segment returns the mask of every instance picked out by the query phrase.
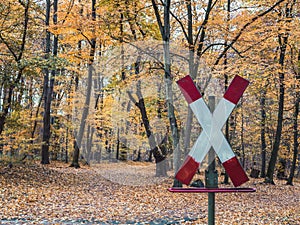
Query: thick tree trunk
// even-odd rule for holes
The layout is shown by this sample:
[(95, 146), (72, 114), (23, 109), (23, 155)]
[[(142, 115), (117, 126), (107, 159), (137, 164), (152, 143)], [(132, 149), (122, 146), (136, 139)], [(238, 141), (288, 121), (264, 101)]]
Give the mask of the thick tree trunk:
[[(187, 0), (186, 2), (188, 22), (188, 27), (187, 36), (186, 36), (189, 48), (189, 73), (193, 80), (197, 77), (198, 70), (200, 64), (199, 64), (202, 53), (204, 40), (206, 36), (206, 24), (207, 24), (212, 7), (212, 1), (210, 0), (208, 1), (206, 11), (205, 18), (201, 26), (202, 28), (198, 39), (194, 40), (193, 35), (193, 17), (192, 2), (191, 0)], [(184, 142), (184, 155), (188, 154), (188, 150), (190, 146), (191, 132), (193, 119), (193, 115), (192, 111), (188, 106), (188, 116), (187, 116), (185, 133)], [(194, 46), (198, 46), (196, 51)], [(196, 61), (195, 62), (195, 58), (196, 56)], [(198, 38), (198, 33), (197, 36)]]
[[(169, 42), (170, 44), (170, 12), (171, 0), (164, 0), (163, 9), (164, 9), (163, 18), (163, 22), (161, 18), (156, 0), (152, 0), (152, 4), (163, 41), (164, 57), (164, 69), (165, 75), (164, 75), (166, 95), (166, 100), (168, 112), (168, 116), (171, 130), (172, 134), (174, 153), (173, 151), (174, 157), (174, 168), (176, 172), (179, 168), (180, 157), (179, 140), (179, 136), (178, 127), (175, 114), (173, 102), (173, 96), (172, 83), (173, 81), (171, 73), (170, 49)], [(183, 186), (180, 182), (175, 179), (173, 186)]]
[[(193, 80), (197, 77), (197, 71), (195, 71), (195, 50), (193, 34), (193, 20), (192, 5), (191, 0), (187, 0), (186, 3), (188, 19), (188, 26), (187, 39), (189, 47), (189, 73)], [(190, 107), (188, 105), (188, 112), (186, 120), (186, 125), (184, 133), (184, 151), (183, 153), (185, 158), (188, 153), (190, 149), (191, 134), (193, 119), (193, 113)]]
[[(82, 114), (81, 119), (78, 135), (75, 135), (76, 143), (74, 146), (74, 151), (72, 163), (70, 166), (73, 167), (78, 168), (80, 167), (79, 162), (80, 150), (84, 134), (84, 133), (86, 122), (87, 116), (88, 118), (90, 104), (91, 96), (92, 84), (93, 78), (92, 80), (93, 72), (93, 67), (91, 64), (88, 66), (88, 70), (87, 87), (86, 96)], [(93, 51), (91, 49), (91, 55)]]
[[(174, 157), (174, 170), (177, 171), (180, 166), (180, 159), (181, 153), (180, 155), (179, 140), (179, 134), (177, 122), (175, 114), (173, 96), (172, 84), (173, 82), (173, 77), (171, 74), (171, 69), (170, 46), (169, 47), (170, 40), (170, 10), (171, 0), (165, 0), (164, 13), (164, 29), (162, 34), (164, 50), (164, 63), (165, 77), (166, 99), (168, 114), (169, 122), (172, 135), (174, 152), (173, 151)], [(183, 186), (180, 182), (175, 179), (173, 186)]]
[[(175, 171), (178, 171), (180, 164), (181, 159), (181, 154), (179, 146), (179, 134), (177, 122), (175, 114), (173, 96), (172, 84), (173, 80), (171, 73), (170, 51), (169, 42), (169, 36), (164, 42), (164, 57), (165, 77), (166, 99), (168, 114), (169, 121), (172, 134), (173, 144), (174, 152), (173, 150), (174, 158), (174, 166), (173, 166)], [(183, 185), (179, 182), (175, 178), (173, 187), (174, 186), (179, 187)]]
[[(50, 163), (49, 158), (49, 149), (51, 132), (50, 128), (51, 108), (52, 97), (54, 81), (55, 71), (50, 74), (52, 75), (51, 80), (49, 77), (49, 70), (46, 68), (44, 71), (45, 75), (44, 76), (44, 104), (43, 125), (43, 136), (42, 140), (43, 140), (41, 152), (41, 164), (48, 164)], [(46, 42), (45, 59), (49, 59), (51, 44), (50, 45), (51, 40), (50, 39), (51, 35), (49, 30), (47, 28), (46, 33)], [(49, 26), (50, 22), (50, 14), (51, 4), (50, 0), (46, 0), (46, 18), (45, 23), (47, 27)], [(56, 54), (57, 52), (57, 36), (55, 36), (54, 40), (56, 40), (52, 48), (56, 48)], [(54, 3), (54, 9), (56, 13), (57, 11), (57, 0)], [(53, 19), (55, 22), (55, 17)], [(49, 78), (50, 80), (50, 84), (49, 83)]]
[[(268, 168), (265, 180), (266, 183), (269, 183), (274, 184), (273, 178), (274, 174), (275, 167), (278, 155), (280, 144), (281, 135), (283, 123), (284, 103), (285, 82), (284, 77), (284, 66), (285, 60), (286, 50), (288, 43), (289, 32), (287, 29), (286, 32), (278, 35), (279, 48), (280, 52), (279, 59), (280, 70), (279, 75), (279, 95), (278, 110), (277, 125), (275, 139)], [(294, 15), (293, 8), (296, 4), (295, 0), (291, 2), (286, 4), (285, 7), (284, 12), (282, 9), (282, 13), (285, 13), (284, 18), (290, 20), (286, 20), (288, 24), (289, 22)]]
[(52, 100), (53, 88), (54, 79), (52, 78), (50, 82), (50, 86), (45, 88), (47, 89), (44, 104), (43, 126), (43, 139), (41, 157), (41, 164), (48, 164), (50, 163), (49, 158), (49, 151), (51, 132), (51, 127), (50, 123), (51, 117), (51, 104)]
[[(284, 94), (285, 90), (284, 79), (284, 72), (280, 72), (279, 73), (279, 99), (278, 106), (277, 125), (275, 139), (268, 168), (265, 180), (266, 183), (269, 183), (274, 184), (273, 178), (274, 174), (275, 167), (277, 159), (280, 146), (281, 135), (282, 131), (283, 120), (284, 104)], [(284, 63), (286, 51), (286, 49), (288, 41), (288, 36), (285, 36), (279, 35), (280, 53), (279, 63), (282, 71), (284, 70)]]

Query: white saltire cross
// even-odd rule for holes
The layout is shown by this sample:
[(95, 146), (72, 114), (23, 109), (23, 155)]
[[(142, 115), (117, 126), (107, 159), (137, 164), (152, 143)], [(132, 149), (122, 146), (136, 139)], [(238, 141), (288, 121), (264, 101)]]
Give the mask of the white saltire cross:
[(222, 99), (221, 99), (213, 113), (211, 113), (190, 76), (186, 76), (178, 81), (177, 82), (184, 96), (200, 124), (203, 130), (189, 153), (183, 164), (177, 172), (175, 177), (184, 184), (189, 184), (200, 165), (212, 145), (221, 162), (235, 187), (239, 186), (249, 180), (245, 172), (231, 148), (221, 130), (249, 83), (250, 82), (239, 76), (235, 76), (235, 77), (226, 91)]

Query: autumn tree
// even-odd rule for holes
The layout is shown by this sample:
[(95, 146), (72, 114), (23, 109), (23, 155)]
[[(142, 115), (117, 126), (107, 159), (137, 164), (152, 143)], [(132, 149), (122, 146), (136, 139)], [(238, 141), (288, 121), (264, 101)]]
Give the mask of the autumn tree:
[[(287, 182), (288, 185), (293, 185), (293, 181), (296, 168), (298, 153), (298, 149), (299, 143), (298, 138), (299, 134), (298, 121), (299, 112), (300, 96), (300, 88), (299, 84), (300, 78), (300, 52), (298, 49), (298, 55), (295, 60), (297, 64), (294, 64), (293, 71), (294, 69), (295, 77), (295, 83), (293, 86), (295, 90), (294, 96), (294, 100), (293, 125), (293, 154), (292, 163), (289, 176)], [(292, 54), (293, 57), (296, 54)]]
[[(164, 64), (164, 68), (165, 90), (166, 90), (165, 97), (167, 105), (169, 124), (170, 122), (170, 129), (172, 134), (172, 138), (174, 151), (174, 160), (175, 170), (177, 170), (179, 165), (178, 160), (180, 160), (179, 141), (179, 131), (174, 109), (173, 90), (172, 91), (173, 80), (173, 76), (171, 73), (171, 67), (170, 44), (170, 38), (171, 34), (170, 23), (170, 16), (171, 0), (165, 0), (163, 3), (163, 10), (162, 15), (159, 9), (159, 5), (156, 0), (152, 0), (152, 5), (160, 32), (163, 43)], [(174, 182), (174, 186), (182, 186), (175, 178)]]
[[(28, 28), (29, 22), (30, 17), (29, 12), (32, 1), (29, 0), (25, 1), (17, 1), (19, 2), (6, 1), (5, 4), (1, 2), (1, 22), (2, 24), (0, 32), (0, 41), (1, 47), (4, 51), (4, 56), (9, 56), (2, 60), (4, 70), (6, 67), (7, 69), (3, 76), (4, 79), (1, 79), (1, 87), (3, 95), (2, 100), (2, 104), (0, 116), (0, 135), (2, 134), (7, 117), (12, 109), (13, 105), (13, 101), (14, 95), (20, 85), (22, 81), (25, 65), (21, 62), (24, 58), (27, 45)], [(11, 62), (14, 67), (8, 68), (7, 67)]]
[[(51, 106), (53, 97), (53, 93), (55, 78), (57, 72), (54, 64), (54, 67), (51, 71), (48, 67), (44, 69), (44, 85), (43, 89), (44, 99), (44, 103), (43, 126), (43, 136), (42, 151), (41, 157), (42, 155), (41, 164), (50, 164), (49, 157), (49, 151), (51, 131)], [(46, 16), (45, 20), (46, 32), (46, 37), (45, 44), (46, 42), (45, 51), (45, 59), (49, 61), (51, 54), (54, 58), (57, 57), (58, 47), (58, 36), (54, 34), (52, 49), (52, 55), (51, 52), (51, 33), (49, 30), (50, 20), (51, 4), (50, 0), (46, 0)], [(56, 25), (57, 23), (58, 1), (54, 0), (53, 5), (53, 24)], [(50, 71), (52, 72), (50, 76)]]
[(277, 122), (276, 133), (274, 142), (271, 154), (271, 156), (267, 171), (265, 182), (274, 184), (273, 177), (277, 158), (279, 150), (283, 123), (284, 104), (285, 90), (285, 69), (287, 49), (289, 38), (289, 29), (286, 29), (284, 25), (288, 25), (284, 23), (289, 23), (293, 17), (293, 13), (296, 1), (289, 1), (280, 11), (278, 16), (284, 20), (283, 27), (279, 27), (278, 40), (279, 55), (278, 60), (279, 68), (278, 72), (279, 82), (279, 92), (278, 109)]
[[(90, 49), (88, 61), (88, 68), (87, 87), (87, 91), (85, 95), (86, 96), (81, 119), (79, 129), (75, 134), (76, 140), (74, 143), (74, 149), (73, 160), (71, 166), (77, 168), (79, 167), (79, 161), (78, 163), (79, 158), (80, 150), (82, 143), (82, 141), (86, 124), (86, 120), (88, 116), (90, 105), (91, 94), (92, 88), (93, 78), (94, 68), (93, 66), (96, 48), (96, 39), (95, 32), (94, 28), (92, 28), (91, 33), (91, 38), (86, 37), (89, 45), (90, 45)], [(96, 20), (96, 1), (92, 0), (91, 9), (91, 21), (95, 22)]]
[[(169, 12), (175, 20), (172, 24), (174, 27), (177, 22), (177, 30), (173, 28), (178, 34), (178, 30), (181, 32), (178, 36), (185, 39), (189, 50), (189, 72), (193, 78), (198, 77), (199, 69), (203, 69), (199, 63), (204, 60), (208, 68), (210, 66), (212, 72), (208, 74), (206, 79), (202, 77), (196, 80), (201, 80), (201, 91), (205, 90), (209, 83), (211, 83), (213, 74), (218, 73), (224, 75), (226, 79), (224, 83), (225, 89), (228, 82), (229, 75), (238, 71), (232, 69), (235, 67), (234, 60), (245, 57), (247, 53), (252, 47), (244, 44), (245, 37), (250, 33), (251, 27), (255, 27), (260, 21), (264, 17), (272, 12), (282, 1), (278, 1), (257, 9), (258, 13), (253, 15), (252, 9), (252, 3), (245, 3), (245, 6), (234, 5), (234, 9), (231, 8), (231, 1), (209, 1), (201, 5), (206, 8), (202, 12), (194, 1), (185, 1), (186, 4), (169, 6), (169, 2), (162, 2), (160, 6), (156, 1), (152, 2), (161, 32), (163, 40), (168, 43), (163, 35), (167, 33), (163, 33), (170, 25), (163, 23), (168, 21), (168, 16), (164, 15), (164, 20), (160, 20), (159, 10), (158, 6), (165, 10), (164, 13)], [(188, 115), (184, 148), (189, 148), (189, 132), (191, 128), (192, 116), (191, 111)], [(233, 14), (235, 15), (234, 19), (229, 20)], [(257, 43), (260, 40), (252, 40)], [(242, 141), (242, 148), (244, 148), (244, 144)], [(225, 64), (223, 68), (219, 66)], [(223, 23), (224, 19), (227, 23)]]

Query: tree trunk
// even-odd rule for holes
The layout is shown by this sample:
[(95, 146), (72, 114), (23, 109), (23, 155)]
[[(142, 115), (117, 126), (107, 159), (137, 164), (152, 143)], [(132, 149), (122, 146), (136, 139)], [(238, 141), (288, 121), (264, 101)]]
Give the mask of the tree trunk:
[[(278, 35), (279, 49), (280, 52), (279, 59), (280, 70), (278, 74), (279, 74), (279, 97), (278, 108), (277, 125), (274, 144), (273, 143), (273, 147), (265, 180), (265, 183), (269, 183), (274, 184), (273, 178), (274, 174), (275, 167), (277, 159), (280, 146), (280, 142), (282, 130), (283, 123), (284, 103), (285, 82), (284, 77), (284, 66), (285, 60), (286, 50), (288, 43), (289, 31), (284, 32), (286, 33), (282, 33)], [(290, 19), (294, 16), (293, 11), (293, 7), (295, 6), (296, 2), (297, 1), (294, 1), (290, 4), (287, 3), (285, 6), (286, 6), (284, 13), (285, 13), (284, 17)], [(287, 20), (287, 24), (290, 20)]]
[(88, 75), (86, 96), (82, 114), (81, 119), (78, 135), (75, 135), (75, 139), (76, 144), (73, 146), (77, 146), (74, 149), (74, 151), (72, 163), (70, 166), (72, 167), (79, 168), (80, 167), (79, 162), (80, 150), (84, 134), (85, 127), (86, 123), (86, 120), (88, 116), (90, 104), (91, 95), (92, 85), (93, 68), (92, 65), (88, 65)]
[(188, 155), (190, 148), (191, 134), (193, 118), (193, 113), (190, 107), (188, 105), (188, 113), (186, 121), (186, 125), (184, 135), (184, 151), (183, 153), (185, 157)]
[[(171, 74), (170, 50), (169, 43), (169, 36), (168, 34), (164, 41), (164, 57), (165, 77), (166, 99), (168, 114), (169, 121), (172, 134), (174, 153), (173, 151), (174, 157), (174, 170), (176, 171), (179, 169), (180, 165), (180, 159), (181, 153), (180, 155), (179, 140), (179, 134), (177, 122), (175, 114), (173, 97), (173, 93), (172, 86), (173, 78)], [(172, 186), (183, 186), (180, 182), (175, 179), (174, 181), (174, 185)], [(165, 26), (167, 26), (166, 24), (165, 22)], [(168, 10), (165, 11), (169, 12)]]
[[(208, 1), (206, 11), (205, 18), (201, 26), (201, 31), (199, 36), (201, 36), (196, 40), (194, 40), (193, 35), (193, 28), (194, 30), (193, 21), (192, 2), (191, 0), (187, 0), (186, 2), (188, 22), (188, 27), (187, 36), (186, 36), (189, 48), (189, 73), (193, 80), (197, 77), (201, 55), (202, 53), (204, 40), (206, 36), (206, 24), (207, 24), (212, 7), (212, 0)], [(186, 122), (186, 126), (184, 140), (184, 155), (188, 155), (188, 150), (190, 146), (191, 132), (193, 119), (193, 115), (192, 111), (188, 105), (188, 113)], [(197, 52), (195, 48), (198, 44), (197, 50)], [(196, 62), (195, 59), (195, 55), (196, 57)], [(195, 54), (196, 51), (196, 56)]]
[[(51, 132), (50, 128), (50, 124), (52, 95), (54, 82), (54, 78), (53, 77), (50, 79), (49, 77), (49, 70), (47, 67), (44, 71), (44, 104), (43, 125), (43, 136), (42, 140), (43, 140), (41, 152), (41, 164), (48, 164), (50, 163), (49, 158), (49, 149)], [(46, 43), (45, 58), (49, 60), (50, 53), (51, 39), (50, 41), (51, 36), (50, 32), (47, 28), (46, 33)], [(50, 0), (46, 0), (46, 19), (45, 21), (46, 27), (48, 27), (50, 23), (50, 16), (51, 4)], [(57, 12), (57, 0), (54, 3), (54, 7), (56, 7), (54, 10)], [(51, 73), (53, 74), (51, 75), (55, 75), (55, 71)], [(57, 41), (56, 43), (56, 52), (57, 50)], [(56, 35), (54, 39), (57, 39)], [(49, 85), (49, 79), (51, 80)], [(55, 20), (54, 17), (53, 20)], [(52, 47), (55, 48), (55, 46)]]
[[(228, 42), (228, 34), (230, 31), (230, 22), (231, 4), (231, 0), (228, 0), (227, 3), (227, 16), (226, 20), (227, 24), (227, 32), (225, 38), (225, 46), (227, 46)], [(230, 143), (229, 126), (229, 121), (227, 120), (225, 124), (225, 136), (229, 143)], [(224, 69), (226, 72), (228, 61), (228, 56), (227, 51), (224, 55)], [(225, 91), (227, 90), (228, 86), (228, 76), (226, 73), (224, 76), (224, 87)], [(229, 184), (229, 177), (226, 171), (224, 173), (224, 179), (222, 183), (225, 184)]]
[(145, 105), (143, 96), (141, 90), (141, 83), (142, 82), (138, 81), (136, 95), (137, 93), (138, 101), (134, 99), (130, 92), (127, 92), (129, 97), (134, 104), (139, 108), (146, 133), (148, 140), (149, 145), (151, 150), (151, 154), (154, 156), (156, 165), (156, 176), (167, 176), (166, 163), (166, 156), (163, 152), (160, 146), (158, 146), (154, 136), (152, 132), (152, 130), (148, 117)]
[[(96, 45), (96, 38), (94, 35), (90, 41), (89, 40), (90, 46), (90, 51), (88, 65), (87, 91), (86, 94), (85, 103), (83, 109), (80, 125), (77, 137), (76, 138), (76, 144), (74, 150), (73, 158), (72, 162), (71, 167), (79, 168), (80, 167), (79, 162), (80, 150), (84, 134), (85, 124), (86, 126), (86, 121), (89, 111), (91, 96), (92, 87), (93, 79), (93, 74), (94, 70), (93, 65), (95, 53)], [(94, 22), (96, 19), (96, 10), (95, 5), (96, 7), (96, 0), (92, 0), (92, 21)], [(95, 36), (95, 32), (93, 29), (93, 33)]]
[(265, 104), (267, 88), (265, 87), (264, 86), (261, 95), (260, 103), (261, 117), (261, 155), (261, 173), (260, 177), (263, 178), (265, 178), (266, 174), (266, 137), (266, 132), (265, 128), (266, 124), (266, 117)]
[[(179, 140), (179, 136), (178, 127), (175, 115), (173, 101), (173, 93), (172, 86), (173, 78), (171, 74), (170, 48), (169, 44), (170, 42), (170, 12), (171, 0), (164, 0), (163, 9), (164, 9), (163, 18), (163, 22), (161, 18), (156, 0), (152, 0), (152, 4), (163, 41), (164, 57), (164, 75), (166, 94), (166, 100), (168, 112), (168, 116), (171, 130), (172, 134), (174, 153), (174, 168), (176, 172), (179, 168), (180, 157)], [(183, 186), (180, 182), (175, 179), (173, 186)]]
[[(188, 28), (187, 39), (189, 47), (189, 73), (191, 77), (194, 81), (197, 75), (197, 71), (195, 71), (195, 50), (193, 34), (193, 22), (192, 5), (191, 0), (187, 0), (186, 3), (188, 19)], [(186, 125), (184, 135), (184, 153), (183, 151), (184, 156), (188, 155), (190, 148), (191, 134), (193, 118), (193, 113), (190, 107), (188, 105), (188, 112), (186, 121)]]
[(243, 104), (243, 97), (241, 97), (241, 118), (242, 116), (241, 121), (242, 119), (241, 124), (241, 141), (242, 157), (242, 165), (244, 169), (245, 167), (245, 160), (246, 162), (245, 153), (245, 149), (244, 134), (244, 122), (245, 124), (244, 119)]
[(117, 131), (117, 139), (116, 154), (116, 160), (119, 160), (120, 156), (120, 130), (118, 126)]
[(298, 155), (298, 149), (299, 145), (298, 138), (299, 133), (298, 130), (298, 119), (299, 113), (300, 93), (300, 88), (298, 84), (299, 84), (300, 78), (300, 51), (298, 54), (298, 67), (296, 73), (296, 79), (295, 83), (298, 85), (295, 85), (295, 101), (294, 105), (293, 124), (293, 147), (294, 145), (293, 154), (293, 158), (289, 176), (287, 181), (287, 185), (293, 185), (293, 180), (296, 168), (297, 159)]
[(3, 109), (0, 114), (0, 135), (1, 135), (4, 129), (5, 124), (7, 115), (8, 115), (10, 109), (12, 104), (13, 91), (15, 87), (12, 85), (10, 85), (8, 92), (8, 97), (3, 100), (4, 101), (3, 104)]
[(268, 168), (265, 180), (265, 183), (269, 183), (274, 184), (273, 178), (274, 174), (275, 167), (277, 159), (280, 146), (281, 135), (282, 131), (283, 120), (284, 104), (284, 94), (285, 90), (284, 77), (284, 63), (286, 51), (286, 49), (288, 41), (288, 36), (286, 35), (279, 35), (280, 53), (279, 63), (281, 67), (282, 72), (279, 72), (279, 99), (278, 106), (277, 125), (275, 139)]

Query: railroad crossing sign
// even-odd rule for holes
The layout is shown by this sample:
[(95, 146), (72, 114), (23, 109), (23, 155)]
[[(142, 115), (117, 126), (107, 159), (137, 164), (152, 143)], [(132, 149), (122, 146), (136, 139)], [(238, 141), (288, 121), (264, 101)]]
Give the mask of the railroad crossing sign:
[(177, 82), (186, 100), (189, 104), (203, 130), (199, 136), (184, 162), (178, 171), (175, 176), (178, 180), (187, 185), (190, 183), (200, 164), (212, 146), (229, 176), (235, 187), (239, 186), (249, 180), (245, 172), (231, 148), (221, 130), (240, 98), (249, 84), (249, 81), (239, 76), (235, 76), (213, 113), (211, 113), (190, 76), (186, 76), (178, 81)]

